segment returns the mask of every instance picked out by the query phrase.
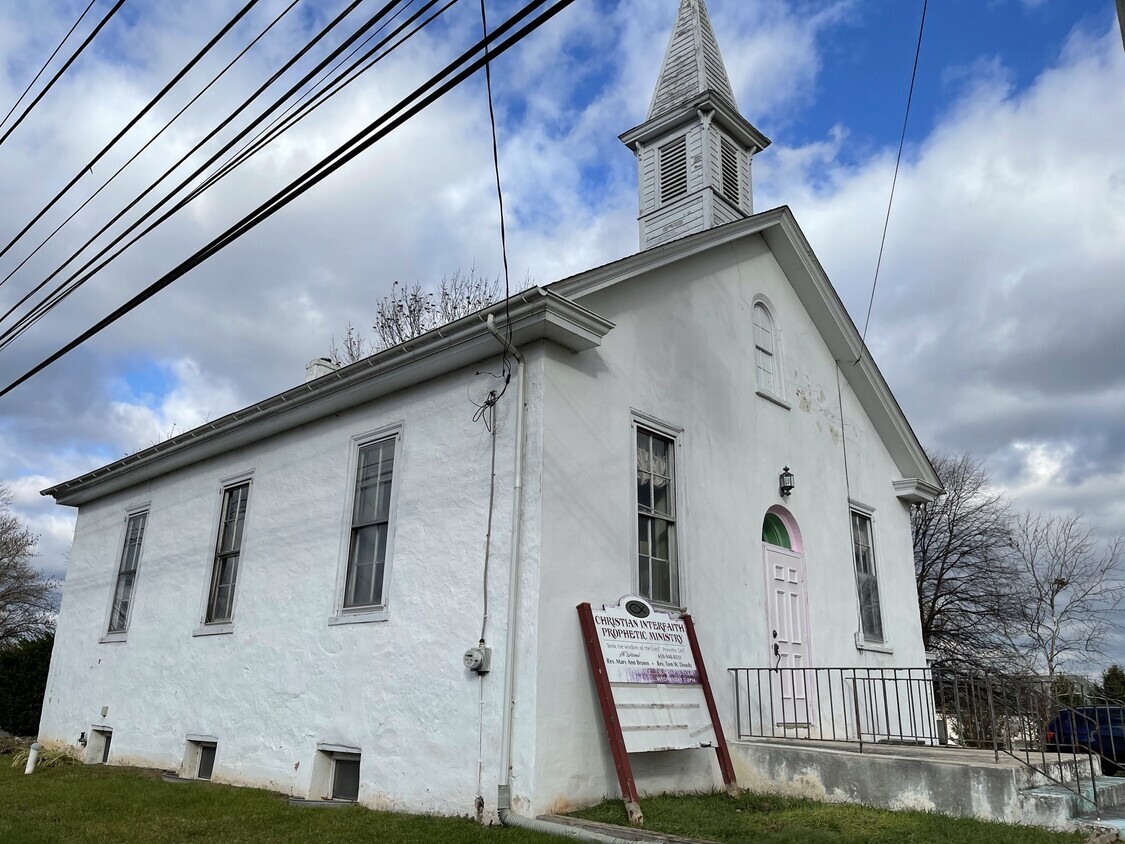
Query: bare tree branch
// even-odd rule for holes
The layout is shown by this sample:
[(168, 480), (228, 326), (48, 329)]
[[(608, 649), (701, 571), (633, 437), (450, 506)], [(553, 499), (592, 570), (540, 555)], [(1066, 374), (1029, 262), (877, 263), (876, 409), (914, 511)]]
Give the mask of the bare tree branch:
[(1024, 594), (1021, 624), (1014, 641), (1026, 645), (1035, 667), (1052, 675), (1069, 663), (1089, 661), (1103, 656), (1108, 637), (1112, 630), (1111, 616), (1125, 597), (1125, 588), (1119, 569), (1125, 550), (1125, 537), (1115, 536), (1100, 548), (1094, 528), (1085, 524), (1080, 516), (1046, 516), (1028, 511), (1019, 515), (1012, 523), (1011, 556), (1019, 575)]
[(990, 489), (990, 480), (981, 462), (966, 454), (949, 456), (939, 455), (931, 459), (946, 492), (934, 503), (917, 507), (911, 513), (920, 616), (925, 647), (943, 660), (980, 667), (1007, 664), (1018, 651), (1010, 634), (1022, 621), (1022, 606), (1011, 586), (1015, 571), (1009, 558), (1009, 506), (1002, 495)]

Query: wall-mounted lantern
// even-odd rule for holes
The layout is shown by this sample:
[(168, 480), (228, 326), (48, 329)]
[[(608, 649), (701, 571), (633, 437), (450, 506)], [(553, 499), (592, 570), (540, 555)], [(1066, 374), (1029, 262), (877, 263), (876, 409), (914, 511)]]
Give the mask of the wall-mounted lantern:
[(781, 497), (788, 497), (795, 487), (795, 481), (794, 476), (787, 465), (783, 470), (779, 477), (779, 489)]

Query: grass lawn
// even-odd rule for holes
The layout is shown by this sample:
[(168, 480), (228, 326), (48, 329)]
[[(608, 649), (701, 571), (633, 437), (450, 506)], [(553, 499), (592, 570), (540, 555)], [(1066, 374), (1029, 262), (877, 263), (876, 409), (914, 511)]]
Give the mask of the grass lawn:
[[(646, 829), (688, 837), (737, 844), (752, 842), (756, 844), (898, 844), (921, 842), (928, 844), (1072, 844), (1080, 844), (1086, 837), (1081, 835), (1053, 833), (1029, 827), (1018, 827), (918, 812), (893, 812), (846, 804), (827, 804), (806, 800), (749, 794), (733, 800), (724, 794), (641, 799)], [(626, 824), (627, 819), (622, 801), (613, 801), (575, 813), (579, 817), (609, 823)]]
[[(510, 844), (545, 844), (565, 839), (497, 827), (484, 829), (473, 821), (380, 813), (361, 808), (315, 809), (292, 807), (276, 793), (205, 783), (166, 784), (155, 771), (114, 766), (76, 766), (40, 769), (30, 777), (10, 767), (11, 756), (0, 754), (0, 842), (7, 844), (53, 844), (57, 842), (161, 842), (222, 842), (228, 844), (255, 842), (430, 842)], [(940, 842), (974, 844), (1078, 844), (1083, 838), (920, 813), (894, 813), (859, 807), (750, 795), (734, 801), (724, 795), (645, 799), (642, 803), (647, 829), (724, 842), (831, 844), (850, 842)], [(583, 817), (610, 823), (626, 823), (622, 802), (614, 801), (577, 813)]]
[(205, 783), (165, 783), (155, 771), (114, 766), (75, 766), (39, 769), (31, 776), (10, 767), (11, 756), (0, 755), (0, 842), (7, 844), (51, 844), (81, 842), (141, 843), (210, 842), (245, 844), (252, 842), (292, 842), (326, 844), (363, 841), (468, 844), (556, 844), (561, 839), (512, 829), (480, 827), (475, 821), (374, 812), (363, 808), (319, 809), (288, 806), (285, 798), (273, 792)]

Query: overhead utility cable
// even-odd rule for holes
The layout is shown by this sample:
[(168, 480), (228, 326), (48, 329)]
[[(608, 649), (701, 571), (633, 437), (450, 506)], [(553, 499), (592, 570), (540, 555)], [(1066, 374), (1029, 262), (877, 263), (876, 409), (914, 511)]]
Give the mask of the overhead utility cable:
[(865, 343), (883, 256), (897, 181), (902, 158), (918, 67), (926, 19), (928, 0), (923, 0), (923, 7), (905, 114), (896, 163), (877, 262), (862, 338)]
[[(285, 188), (145, 289), (0, 391), (2, 397), (179, 279), (274, 214), (456, 87), (482, 67), (489, 60), (484, 57), (472, 59), (484, 48), (503, 36), (549, 0), (534, 0), (486, 37), (403, 100)], [(556, 0), (553, 5), (491, 49), (491, 58), (501, 55), (573, 3), (575, 0)]]
[[(245, 47), (200, 91), (169, 120), (139, 149), (123, 164), (77, 208), (67, 217), (30, 253), (0, 281), (0, 285), (4, 284), (44, 247), (91, 202), (154, 143), (196, 102), (212, 87), (286, 15), (301, 0), (292, 0), (288, 6), (260, 33)], [(0, 318), (1, 322), (40, 288), (36, 288)]]
[(120, 8), (126, 0), (118, 0), (115, 4), (62, 67), (51, 79), (44, 88), (27, 107), (16, 120), (0, 138), (0, 146), (4, 142), (51, 89), (54, 85), (64, 74)]
[[(146, 105), (83, 167), (74, 176), (50, 201), (0, 252), (1, 258), (76, 184), (87, 172), (92, 172), (93, 168), (144, 116), (148, 114), (173, 87), (203, 59), (206, 55), (260, 0), (250, 0)], [(11, 277), (11, 274), (0, 282), (0, 286)]]
[[(105, 265), (107, 261), (78, 281), (77, 277), (156, 212), (243, 138), (283, 103), (396, 5), (399, 0), (392, 0), (316, 66), (267, 109), (168, 194), (58, 286), (40, 303), (0, 336), (0, 349), (5, 348), (12, 340)], [(214, 129), (117, 214), (49, 275), (0, 317), (0, 323), (65, 269), (111, 227), (145, 198), (186, 161), (245, 110), (274, 82), (300, 59), (360, 4), (362, 0), (354, 1)], [(181, 208), (188, 200), (183, 200), (110, 258), (110, 262)], [(63, 292), (70, 282), (75, 283)]]
[[(228, 175), (287, 131), (299, 123), (382, 60), (399, 48), (460, 0), (450, 0), (441, 8), (385, 50), (379, 51), (439, 1), (429, 0), (420, 9), (357, 59), (333, 79), (324, 79), (300, 97), (272, 121), (206, 180), (193, 190), (191, 198), (206, 190)], [(330, 70), (334, 73), (385, 28), (386, 24), (373, 33)]]
[(21, 103), (67, 41), (81, 23), (96, 1), (90, 0), (90, 2), (82, 12), (77, 20), (63, 38), (34, 77), (21, 94), (9, 111), (0, 122), (0, 128), (8, 120)]

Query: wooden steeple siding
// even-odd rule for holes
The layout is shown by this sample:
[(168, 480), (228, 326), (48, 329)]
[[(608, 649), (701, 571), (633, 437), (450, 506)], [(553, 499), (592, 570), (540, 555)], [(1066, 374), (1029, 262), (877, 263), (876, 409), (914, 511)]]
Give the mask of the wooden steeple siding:
[(646, 122), (620, 137), (638, 157), (640, 244), (643, 250), (752, 215), (751, 162), (753, 156), (771, 142), (739, 114), (733, 89), (703, 0), (681, 0), (677, 21), (668, 46)]

